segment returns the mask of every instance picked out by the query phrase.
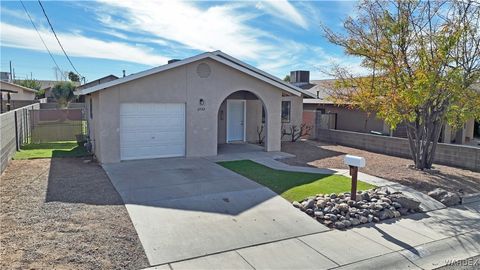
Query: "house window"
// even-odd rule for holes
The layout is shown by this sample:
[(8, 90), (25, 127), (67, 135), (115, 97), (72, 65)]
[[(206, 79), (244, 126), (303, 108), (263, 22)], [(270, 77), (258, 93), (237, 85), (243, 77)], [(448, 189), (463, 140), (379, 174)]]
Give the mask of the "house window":
[(89, 101), (89, 109), (90, 119), (93, 119), (93, 105), (92, 98), (90, 98)]
[(289, 123), (290, 121), (291, 105), (291, 101), (282, 101), (282, 105), (281, 112), (282, 123)]

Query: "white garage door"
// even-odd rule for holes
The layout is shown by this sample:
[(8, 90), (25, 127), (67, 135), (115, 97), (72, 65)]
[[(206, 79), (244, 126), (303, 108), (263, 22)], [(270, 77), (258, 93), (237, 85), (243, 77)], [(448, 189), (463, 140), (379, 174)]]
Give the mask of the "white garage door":
[(120, 137), (121, 159), (124, 160), (184, 156), (185, 154), (185, 104), (181, 103), (122, 103), (120, 107)]

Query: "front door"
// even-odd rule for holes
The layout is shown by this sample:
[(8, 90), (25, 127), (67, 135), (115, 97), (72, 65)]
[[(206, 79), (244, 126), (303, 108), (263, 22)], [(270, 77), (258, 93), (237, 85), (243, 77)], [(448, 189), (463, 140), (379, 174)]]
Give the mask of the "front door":
[(227, 100), (227, 142), (245, 141), (245, 100)]

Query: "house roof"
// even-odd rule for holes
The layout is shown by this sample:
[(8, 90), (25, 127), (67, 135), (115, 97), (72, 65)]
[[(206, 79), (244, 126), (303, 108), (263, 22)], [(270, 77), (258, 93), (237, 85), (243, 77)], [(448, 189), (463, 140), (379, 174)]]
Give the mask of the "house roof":
[(77, 87), (77, 90), (85, 89), (95, 85), (97, 85), (111, 81), (118, 79), (118, 77), (112, 74), (105, 76), (100, 78), (86, 83)]
[(207, 52), (175, 62), (147, 70), (108, 82), (97, 85), (76, 91), (76, 95), (85, 95), (134, 80), (147, 76), (168, 70), (200, 60), (208, 58), (212, 59), (259, 79), (290, 93), (297, 96), (306, 95), (304, 96), (314, 97), (312, 94), (304, 90), (282, 80), (272, 75), (258, 69), (218, 50), (213, 52)]
[(38, 92), (37, 90), (29, 88), (13, 83), (12, 83), (5, 81), (1, 81), (0, 83), (2, 84), (6, 84), (12, 86), (20, 88), (26, 91), (34, 92), (34, 93)]

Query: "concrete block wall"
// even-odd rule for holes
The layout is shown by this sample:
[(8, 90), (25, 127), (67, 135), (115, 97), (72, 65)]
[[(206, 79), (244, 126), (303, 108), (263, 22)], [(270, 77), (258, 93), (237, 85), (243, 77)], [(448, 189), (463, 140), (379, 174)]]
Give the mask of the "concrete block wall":
[[(37, 104), (30, 105), (14, 110), (4, 113), (0, 114), (0, 173), (2, 173), (6, 168), (8, 164), (11, 159), (15, 154), (16, 150), (17, 140), (20, 142), (25, 142), (29, 133), (28, 129), (30, 125), (27, 121), (29, 120), (26, 115), (28, 110), (39, 109), (40, 107), (39, 103), (35, 103)], [(15, 123), (15, 115), (17, 119), (17, 129), (18, 137), (16, 136)]]
[[(382, 136), (370, 134), (347, 131), (340, 130), (324, 129), (318, 128), (316, 133), (318, 140), (361, 149), (365, 150), (399, 157), (410, 158), (410, 151), (408, 139), (393, 137)], [(434, 163), (463, 168), (475, 171), (480, 171), (480, 148), (471, 146), (438, 143)]]

